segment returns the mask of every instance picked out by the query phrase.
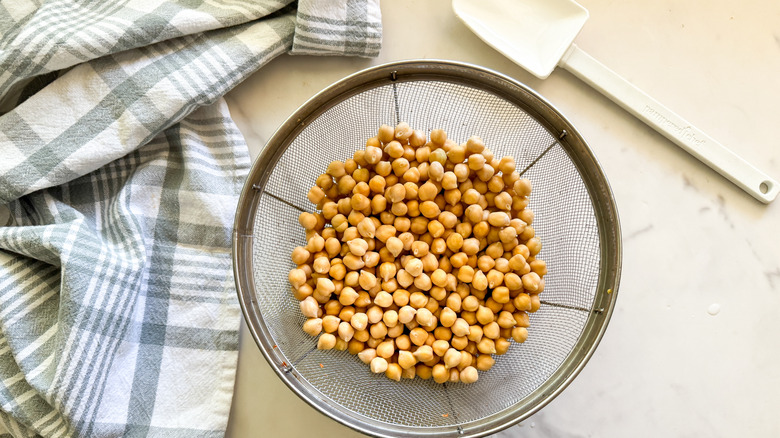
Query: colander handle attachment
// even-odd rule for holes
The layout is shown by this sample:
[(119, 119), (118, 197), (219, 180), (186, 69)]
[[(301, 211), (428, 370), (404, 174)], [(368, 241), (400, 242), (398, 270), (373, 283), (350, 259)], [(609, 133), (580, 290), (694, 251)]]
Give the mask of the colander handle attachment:
[(770, 203), (780, 193), (780, 184), (773, 179), (660, 103), (573, 44), (558, 64), (563, 67), (635, 116), (742, 189), (763, 203)]

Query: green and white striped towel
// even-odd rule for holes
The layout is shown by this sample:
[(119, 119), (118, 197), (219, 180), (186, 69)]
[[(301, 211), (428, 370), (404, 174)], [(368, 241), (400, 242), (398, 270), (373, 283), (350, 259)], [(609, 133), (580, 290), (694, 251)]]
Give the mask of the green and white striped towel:
[(223, 436), (231, 403), (237, 356), (239, 315), (231, 268), (230, 237), (237, 196), (250, 164), (246, 146), (221, 96), (276, 55), (288, 53), (375, 56), (380, 48), (381, 26), (378, 0), (277, 1), (269, 0), (127, 0), (115, 2), (20, 0), (0, 0), (0, 369), (0, 437), (121, 436)]

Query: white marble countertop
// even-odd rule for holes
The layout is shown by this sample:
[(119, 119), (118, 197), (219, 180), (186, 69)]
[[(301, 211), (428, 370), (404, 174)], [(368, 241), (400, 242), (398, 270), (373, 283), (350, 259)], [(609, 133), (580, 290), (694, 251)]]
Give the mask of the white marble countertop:
[[(559, 69), (544, 81), (535, 78), (487, 46), (456, 19), (447, 0), (387, 0), (383, 2), (384, 46), (378, 59), (321, 58), (281, 56), (227, 95), (229, 106), (255, 157), (274, 130), (304, 101), (328, 85), (355, 71), (389, 61), (414, 58), (454, 59), (493, 68), (528, 85), (554, 104), (579, 130), (599, 158), (617, 199), (623, 234), (623, 268), (617, 307), (602, 342), (582, 373), (562, 394), (530, 419), (498, 435), (505, 437), (594, 437), (780, 436), (780, 326), (777, 322), (780, 299), (780, 199), (769, 205), (761, 204), (568, 73)], [(583, 49), (773, 177), (780, 180), (780, 139), (777, 134), (780, 94), (780, 1), (762, 1), (582, 0), (591, 17), (575, 42)], [(360, 436), (315, 411), (289, 391), (273, 373), (243, 327), (236, 391), (227, 437), (258, 437)]]

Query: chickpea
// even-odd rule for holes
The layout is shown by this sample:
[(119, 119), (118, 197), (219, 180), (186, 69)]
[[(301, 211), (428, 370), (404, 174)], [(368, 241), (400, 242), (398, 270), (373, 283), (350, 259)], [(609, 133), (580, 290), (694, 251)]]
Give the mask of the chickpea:
[(322, 331), (322, 319), (318, 318), (311, 318), (306, 321), (303, 325), (303, 331), (312, 336), (318, 336)]
[[(428, 176), (431, 181), (436, 182), (440, 182), (442, 179), (445, 171), (443, 166), (441, 162), (436, 159), (439, 158), (434, 155), (439, 155), (436, 150), (429, 154), (429, 159)], [(440, 155), (444, 155), (443, 151)], [(438, 192), (438, 185), (437, 190)]]
[(337, 330), (339, 337), (345, 341), (348, 342), (351, 340), (354, 334), (354, 328), (347, 322), (343, 321), (339, 323)]
[(448, 171), (444, 173), (441, 182), (443, 190), (448, 190), (457, 189), (458, 185), (457, 176), (452, 171)]
[(495, 171), (493, 166), (489, 164), (484, 164), (480, 169), (476, 171), (476, 175), (480, 181), (486, 182), (490, 180), (494, 175)]
[(373, 359), (377, 357), (376, 350), (372, 348), (366, 348), (358, 353), (357, 355), (360, 360), (364, 363), (367, 364), (371, 363)]
[(526, 328), (524, 327), (514, 327), (511, 331), (511, 336), (514, 341), (518, 343), (522, 343), (526, 341), (528, 337), (528, 332)]
[(380, 307), (385, 308), (390, 307), (393, 303), (393, 298), (391, 294), (385, 291), (379, 291), (374, 299), (374, 304)]
[(539, 260), (537, 259), (535, 260), (534, 260), (529, 263), (530, 269), (540, 277), (541, 277), (547, 274), (547, 269), (546, 264), (543, 260)]
[(378, 374), (383, 373), (387, 371), (389, 365), (386, 359), (382, 357), (374, 357), (370, 362), (370, 368), (372, 372)]
[(426, 201), (421, 203), (419, 207), (420, 213), (425, 217), (429, 219), (436, 218), (441, 212), (440, 207), (433, 201)]
[(501, 311), (498, 317), (497, 322), (498, 326), (505, 329), (509, 329), (513, 328), (516, 324), (516, 322), (511, 312), (505, 311)]
[(448, 368), (453, 368), (457, 367), (460, 363), (462, 357), (461, 352), (453, 348), (449, 348), (445, 353), (443, 357), (445, 366)]
[(477, 270), (474, 274), (471, 283), (474, 288), (478, 290), (483, 291), (487, 289), (488, 285), (488, 281), (485, 275), (481, 270)]
[(512, 303), (517, 310), (522, 311), (529, 311), (532, 309), (532, 305), (531, 298), (529, 294), (523, 293), (519, 293), (512, 301)]
[(518, 196), (523, 197), (530, 195), (532, 188), (530, 180), (523, 178), (516, 180), (513, 186), (514, 191)]
[(431, 311), (424, 307), (417, 309), (415, 319), (417, 323), (424, 327), (431, 326), (434, 321), (434, 317)]
[(530, 292), (534, 292), (538, 291), (541, 280), (539, 276), (536, 272), (531, 272), (522, 276), (522, 284), (524, 289)]
[(481, 371), (488, 371), (495, 364), (495, 360), (491, 356), (487, 354), (482, 354), (477, 357), (476, 364), (476, 368)]
[(336, 337), (329, 333), (322, 333), (318, 339), (317, 348), (321, 350), (326, 350), (333, 349), (336, 344)]

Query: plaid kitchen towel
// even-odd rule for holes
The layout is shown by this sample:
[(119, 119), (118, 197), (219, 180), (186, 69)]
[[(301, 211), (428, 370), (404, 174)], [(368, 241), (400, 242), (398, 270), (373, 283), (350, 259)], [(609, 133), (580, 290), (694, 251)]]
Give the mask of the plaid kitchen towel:
[(196, 0), (185, 2), (138, 0), (111, 2), (77, 1), (0, 0), (0, 211), (0, 259), (0, 436), (24, 437), (97, 436), (223, 436), (231, 403), (237, 356), (239, 314), (231, 270), (230, 237), (237, 196), (250, 164), (245, 143), (220, 96), (272, 58), (284, 52), (376, 56), (381, 36), (378, 0), (277, 1), (271, 0)]

